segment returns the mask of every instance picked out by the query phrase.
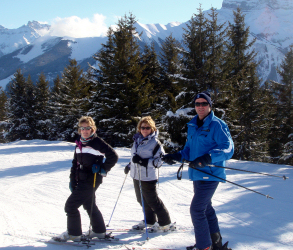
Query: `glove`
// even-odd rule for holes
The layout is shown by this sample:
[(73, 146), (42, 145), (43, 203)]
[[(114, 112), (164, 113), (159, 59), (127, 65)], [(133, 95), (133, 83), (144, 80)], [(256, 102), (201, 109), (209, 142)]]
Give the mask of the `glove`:
[(133, 163), (137, 163), (141, 165), (142, 166), (147, 167), (148, 163), (148, 158), (144, 159), (139, 156), (140, 155), (135, 154), (132, 159)]
[(176, 163), (177, 162), (181, 162), (182, 156), (180, 153), (176, 153), (172, 154), (167, 154), (162, 157), (162, 160), (166, 163), (170, 165), (172, 165)]
[(125, 174), (128, 174), (130, 170), (130, 166), (129, 168), (130, 164), (129, 164), (125, 166), (124, 171)]
[(96, 164), (93, 164), (92, 167), (92, 171), (93, 173), (97, 173), (102, 176), (105, 177), (106, 177), (107, 173), (106, 172), (103, 168)]
[(98, 173), (100, 170), (100, 166), (96, 164), (93, 164), (92, 167), (92, 172), (94, 173)]
[(204, 155), (197, 158), (193, 161), (189, 163), (189, 167), (192, 168), (202, 168), (211, 163), (211, 159), (212, 160), (209, 154), (204, 154)]
[(106, 177), (107, 175), (106, 171), (101, 167), (100, 170), (99, 174), (103, 177)]
[(76, 181), (70, 181), (69, 184), (69, 188), (71, 192), (73, 192), (77, 185)]

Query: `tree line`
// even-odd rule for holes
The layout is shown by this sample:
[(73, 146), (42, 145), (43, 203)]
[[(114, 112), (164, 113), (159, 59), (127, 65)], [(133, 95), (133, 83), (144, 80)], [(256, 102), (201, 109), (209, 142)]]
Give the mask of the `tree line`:
[(20, 69), (15, 73), (6, 93), (0, 88), (0, 141), (5, 142), (25, 139), (29, 140), (34, 139), (75, 141), (77, 128), (77, 119), (84, 115), (91, 115), (98, 124), (100, 135), (113, 146), (130, 146), (139, 120), (142, 116), (151, 115), (155, 120), (160, 132), (160, 137), (167, 151), (182, 149), (186, 140), (186, 124), (195, 114), (193, 98), (198, 93), (207, 89), (212, 95), (214, 113), (228, 124), (235, 144), (234, 159), (293, 164), (292, 99), (293, 67), (293, 45), (289, 50), (278, 70), (283, 82), (268, 81), (263, 84), (257, 75), (256, 53), (251, 48), (254, 41), (249, 42), (249, 27), (245, 27), (245, 16), (239, 7), (234, 13), (234, 22), (218, 23), (216, 10), (212, 8), (206, 17), (200, 7), (197, 14), (193, 14), (183, 33), (182, 42), (177, 41), (171, 34), (162, 43), (158, 53), (154, 42), (141, 48), (140, 35), (135, 28), (136, 19), (132, 14), (126, 15), (118, 21), (116, 29), (108, 28), (107, 41), (93, 57), (97, 62), (98, 68), (91, 65), (85, 73), (73, 58), (60, 76), (56, 76), (52, 88), (42, 72), (37, 82), (33, 83), (29, 76), (25, 78)]

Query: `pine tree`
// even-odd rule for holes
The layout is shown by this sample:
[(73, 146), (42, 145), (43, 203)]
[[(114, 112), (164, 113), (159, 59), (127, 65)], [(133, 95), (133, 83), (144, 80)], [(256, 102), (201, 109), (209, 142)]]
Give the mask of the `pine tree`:
[(166, 124), (165, 128), (168, 133), (168, 138), (166, 138), (165, 145), (176, 150), (181, 149), (185, 143), (186, 139), (186, 124), (195, 114), (194, 106), (192, 102), (195, 95), (201, 91), (207, 90), (206, 80), (208, 76), (207, 72), (208, 48), (209, 45), (208, 38), (209, 31), (208, 26), (208, 20), (204, 15), (201, 5), (198, 10), (198, 14), (193, 14), (183, 34), (183, 45), (181, 51), (180, 74), (175, 76), (177, 78), (180, 92), (175, 97), (177, 107), (179, 107), (175, 114), (172, 112), (168, 112), (164, 119)]
[(51, 121), (51, 115), (49, 105), (50, 96), (49, 83), (46, 79), (45, 74), (41, 73), (36, 84), (36, 101), (35, 116), (34, 116), (36, 120), (36, 134), (34, 138), (39, 139), (49, 139), (50, 135)]
[(161, 79), (158, 91), (160, 93), (159, 102), (163, 108), (162, 114), (165, 115), (167, 111), (175, 112), (178, 107), (177, 103), (175, 98), (180, 92), (179, 80), (177, 78), (181, 73), (180, 56), (181, 44), (171, 35), (166, 38), (162, 45), (162, 49), (160, 54), (161, 70)]
[(209, 13), (208, 30), (208, 46), (206, 66), (207, 77), (205, 82), (206, 86), (206, 89), (210, 90), (210, 91), (213, 96), (213, 102), (216, 104), (217, 108), (223, 108), (226, 106), (224, 104), (226, 99), (228, 90), (227, 87), (229, 75), (228, 69), (225, 61), (226, 49), (227, 32), (227, 28), (225, 28), (225, 23), (219, 24), (218, 21), (218, 14), (214, 8), (211, 8)]
[[(225, 88), (227, 94), (226, 99), (226, 121), (229, 125), (232, 136), (236, 144), (241, 145), (251, 145), (251, 142), (247, 141), (249, 137), (238, 137), (239, 133), (239, 127), (242, 121), (243, 114), (247, 113), (246, 107), (243, 100), (247, 97), (245, 89), (247, 87), (251, 87), (248, 82), (252, 81), (256, 86), (257, 78), (255, 75), (255, 69), (257, 66), (255, 59), (256, 53), (251, 48), (255, 40), (249, 42), (249, 27), (246, 27), (245, 22), (245, 15), (242, 13), (240, 8), (236, 8), (238, 10), (233, 12), (234, 16), (234, 23), (229, 22), (228, 31), (228, 36), (225, 60), (226, 64), (225, 66), (228, 71), (228, 79)], [(238, 147), (239, 153), (238, 157), (247, 159), (252, 152), (242, 153), (246, 150)], [(245, 101), (252, 101), (248, 97)], [(233, 154), (237, 159), (237, 152)], [(257, 87), (253, 87), (256, 92)], [(254, 94), (257, 95), (258, 91)]]
[(28, 107), (26, 116), (27, 118), (27, 122), (29, 126), (28, 128), (28, 132), (27, 139), (35, 139), (36, 137), (36, 123), (37, 119), (35, 111), (36, 109), (36, 90), (35, 85), (34, 85), (30, 75), (28, 75), (26, 82), (26, 91), (25, 96), (27, 107)]
[(179, 107), (176, 99), (179, 95), (181, 91), (181, 87), (178, 79), (181, 74), (181, 56), (182, 46), (171, 34), (166, 38), (162, 44), (161, 49), (160, 57), (161, 67), (161, 80), (159, 86), (157, 90), (160, 95), (158, 98), (157, 102), (160, 106), (161, 119), (158, 124), (158, 126), (162, 132), (160, 137), (164, 139), (164, 143), (166, 150), (170, 149), (177, 150), (179, 144), (175, 144), (170, 142), (181, 142), (181, 133), (177, 132), (182, 130), (180, 126), (187, 120), (180, 118), (175, 115), (173, 115)]
[(89, 101), (89, 92), (90, 86), (83, 74), (83, 70), (77, 65), (77, 61), (73, 59), (69, 61), (69, 65), (63, 70), (61, 81), (56, 78), (52, 94), (52, 107), (54, 114), (52, 121), (55, 126), (52, 131), (52, 136), (57, 140), (63, 140), (72, 141), (75, 139), (76, 135), (78, 119), (87, 113), (86, 109)]
[(92, 85), (95, 85), (95, 91), (91, 97), (91, 108), (88, 113), (97, 121), (101, 120), (108, 117), (106, 114), (104, 103), (107, 103), (109, 98), (109, 93), (105, 90), (111, 88), (110, 82), (113, 82), (115, 79), (114, 74), (115, 76), (115, 70), (114, 57), (115, 53), (114, 34), (114, 30), (110, 27), (107, 33), (107, 40), (106, 44), (102, 44), (102, 48), (92, 57), (99, 62), (99, 68), (95, 68), (94, 66), (91, 66), (92, 71), (91, 75), (93, 79)]
[(180, 82), (182, 91), (177, 98), (179, 105), (186, 107), (190, 105), (193, 98), (197, 93), (207, 89), (206, 83), (208, 75), (207, 74), (207, 65), (206, 65), (209, 48), (208, 34), (209, 30), (208, 25), (208, 19), (204, 15), (201, 6), (198, 9), (198, 14), (194, 14), (184, 30), (183, 39), (184, 47), (182, 51), (182, 75), (180, 78), (184, 80)]
[(234, 139), (235, 147), (234, 158), (242, 160), (261, 161), (268, 155), (267, 136), (269, 126), (268, 125), (268, 101), (265, 89), (260, 89), (260, 82), (256, 72), (256, 64), (251, 63), (250, 70), (245, 72), (249, 75), (243, 75), (245, 80), (242, 80), (239, 85), (239, 97), (232, 102), (233, 107), (238, 107), (235, 111), (236, 115), (238, 118), (237, 126), (234, 127)]
[(103, 118), (98, 125), (103, 129), (106, 129), (108, 134), (112, 136), (110, 143), (118, 145), (130, 145), (132, 136), (136, 129), (136, 126), (139, 118), (150, 105), (150, 91), (149, 93), (150, 83), (146, 81), (146, 76), (143, 75), (144, 66), (141, 65), (141, 54), (138, 41), (139, 34), (136, 31), (134, 25), (136, 21), (134, 16), (131, 13), (129, 17), (125, 16), (118, 21), (117, 28), (115, 32), (110, 29), (108, 33), (108, 41), (95, 56), (98, 62), (101, 77), (100, 81), (103, 87), (103, 95), (101, 96), (102, 106), (101, 110)]
[(279, 163), (288, 164), (293, 165), (293, 141), (292, 143), (293, 135), (292, 137), (293, 129), (293, 65), (293, 45), (291, 45), (288, 52), (285, 57), (278, 70), (278, 72), (282, 78), (282, 82), (280, 84), (276, 83), (274, 85), (274, 94), (276, 98), (276, 108), (275, 117), (276, 117), (274, 125), (278, 128), (278, 132), (271, 140), (271, 151), (275, 149), (274, 156), (282, 154)]
[(0, 87), (0, 141), (1, 143), (6, 142), (5, 137), (5, 128), (7, 118), (7, 114), (8, 106), (7, 108), (8, 103), (8, 99), (6, 94), (3, 90), (1, 86)]
[(146, 116), (150, 115), (156, 122), (161, 116), (161, 106), (159, 102), (159, 99), (162, 94), (160, 86), (161, 84), (161, 68), (155, 48), (155, 44), (151, 42), (151, 45), (146, 44), (143, 52), (141, 56), (141, 65), (143, 69), (142, 74), (143, 79), (145, 79), (145, 86), (147, 86), (149, 94), (149, 98), (148, 102), (151, 104), (149, 108), (143, 111), (142, 116)]
[[(187, 26), (183, 35), (183, 40), (184, 46), (182, 50), (182, 60), (180, 73), (178, 77), (180, 85), (180, 91), (176, 98), (177, 104), (182, 110), (177, 112), (177, 114), (170, 113), (166, 118), (167, 125), (167, 129), (173, 139), (177, 138), (176, 141), (180, 145), (185, 142), (184, 134), (186, 133), (186, 123), (190, 118), (190, 117), (195, 115), (193, 99), (196, 94), (202, 91), (207, 90), (212, 93), (214, 101), (221, 105), (221, 109), (216, 109), (217, 113), (226, 113), (223, 109), (226, 98), (226, 79), (228, 74), (228, 70), (223, 59), (224, 57), (227, 34), (227, 30), (224, 28), (225, 24), (218, 24), (217, 14), (214, 8), (212, 8), (209, 14), (209, 19), (205, 17), (201, 7), (198, 10), (198, 14), (194, 14)], [(181, 139), (178, 135), (178, 131), (172, 131), (174, 127), (180, 128)]]
[(7, 112), (6, 109), (6, 103), (8, 99), (6, 94), (3, 90), (1, 86), (0, 87), (0, 121), (5, 121), (7, 115), (6, 112)]
[(227, 48), (227, 52), (230, 52), (226, 59), (227, 66), (230, 70), (229, 74), (233, 82), (231, 91), (236, 93), (237, 97), (237, 91), (239, 87), (239, 83), (242, 79), (242, 77), (247, 75), (247, 71), (249, 71), (251, 62), (254, 62), (256, 54), (254, 50), (251, 50), (251, 48), (255, 42), (255, 38), (249, 43), (249, 27), (246, 27), (245, 22), (245, 15), (242, 13), (240, 8), (238, 6), (237, 11), (233, 11), (234, 17), (234, 23), (229, 23), (228, 36), (229, 36)]
[(7, 133), (6, 136), (9, 141), (19, 140), (26, 139), (33, 139), (34, 132), (35, 128), (34, 118), (33, 116), (35, 107), (35, 103), (34, 86), (31, 81), (29, 76), (27, 80), (26, 80), (23, 75), (20, 68), (14, 75), (12, 82), (8, 85), (9, 105), (7, 129)]
[(237, 11), (233, 11), (234, 19), (233, 23), (229, 22), (228, 29), (228, 41), (226, 50), (225, 61), (225, 66), (228, 71), (228, 80), (226, 86), (226, 90), (228, 95), (226, 104), (227, 108), (227, 121), (230, 127), (231, 133), (233, 135), (233, 122), (239, 118), (234, 116), (234, 110), (235, 108), (230, 101), (236, 99), (240, 96), (239, 90), (240, 86), (240, 82), (244, 82), (247, 80), (243, 78), (249, 75), (248, 73), (251, 62), (254, 62), (256, 54), (253, 49), (251, 52), (250, 50), (256, 39), (250, 42), (248, 41), (249, 35), (249, 27), (246, 27), (245, 22), (245, 15), (242, 13), (240, 8), (237, 8)]

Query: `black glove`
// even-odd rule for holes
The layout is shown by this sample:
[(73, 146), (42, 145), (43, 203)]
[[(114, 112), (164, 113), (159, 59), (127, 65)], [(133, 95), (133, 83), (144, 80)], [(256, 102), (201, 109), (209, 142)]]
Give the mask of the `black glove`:
[(166, 163), (170, 165), (172, 165), (176, 163), (177, 162), (181, 162), (182, 156), (180, 153), (175, 153), (173, 154), (167, 154), (163, 156), (162, 155), (162, 160)]
[(148, 163), (148, 158), (144, 159), (139, 156), (140, 155), (135, 154), (132, 159), (133, 163), (137, 163), (141, 165), (142, 166), (147, 167)]
[(211, 159), (212, 160), (209, 154), (204, 154), (204, 155), (197, 158), (193, 161), (189, 163), (189, 167), (192, 168), (202, 168), (211, 163)]
[(129, 164), (125, 166), (124, 171), (125, 174), (128, 174), (130, 170), (130, 162)]

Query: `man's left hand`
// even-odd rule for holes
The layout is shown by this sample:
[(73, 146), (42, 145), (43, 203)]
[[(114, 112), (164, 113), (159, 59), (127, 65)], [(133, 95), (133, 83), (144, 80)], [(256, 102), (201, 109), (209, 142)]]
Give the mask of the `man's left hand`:
[(212, 160), (209, 154), (206, 154), (197, 158), (193, 161), (189, 163), (189, 167), (192, 168), (202, 168), (211, 163), (211, 159)]

